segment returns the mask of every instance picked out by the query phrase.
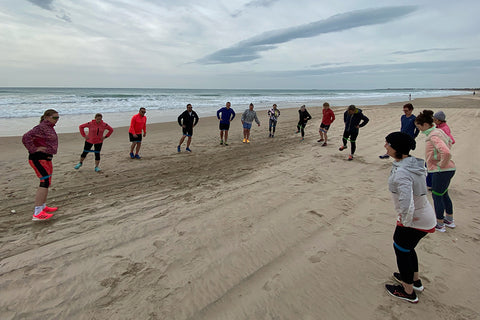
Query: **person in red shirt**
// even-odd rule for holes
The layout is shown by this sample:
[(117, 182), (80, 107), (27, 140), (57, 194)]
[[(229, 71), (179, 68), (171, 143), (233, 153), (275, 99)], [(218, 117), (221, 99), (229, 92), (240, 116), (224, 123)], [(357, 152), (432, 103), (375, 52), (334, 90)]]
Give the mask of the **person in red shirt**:
[[(131, 120), (131, 122), (129, 130), (129, 134), (130, 142), (132, 142), (130, 151), (130, 155), (131, 159), (142, 159), (139, 155), (139, 151), (141, 146), (142, 140), (142, 130), (143, 132), (143, 137), (147, 136), (146, 135), (146, 123), (147, 119), (145, 115), (146, 111), (145, 107), (141, 107), (138, 114), (134, 115)], [(135, 154), (133, 153), (135, 148)]]
[[(79, 126), (80, 133), (85, 140), (84, 148), (83, 152), (80, 157), (80, 161), (74, 168), (78, 170), (83, 164), (83, 162), (89, 152), (94, 152), (95, 156), (95, 171), (98, 172), (102, 170), (99, 168), (100, 158), (100, 151), (101, 151), (104, 139), (108, 138), (113, 132), (113, 128), (109, 125), (102, 121), (103, 116), (99, 113), (97, 113), (94, 120), (83, 124)], [(88, 128), (88, 133), (85, 133), (85, 128)], [(104, 137), (104, 131), (107, 130), (107, 133)], [(94, 147), (94, 151), (91, 151), (92, 147)]]
[(58, 138), (54, 128), (59, 118), (58, 112), (52, 109), (48, 109), (44, 113), (40, 120), (40, 124), (35, 127), (23, 135), (22, 141), (29, 154), (29, 163), (37, 175), (40, 179), (40, 184), (37, 190), (34, 203), (35, 207), (32, 221), (41, 221), (49, 219), (54, 215), (51, 212), (57, 211), (58, 207), (50, 207), (46, 206), (46, 200), (48, 195), (48, 191), (51, 184), (53, 170), (52, 161), (53, 155), (57, 153), (58, 145)]
[(317, 142), (325, 142), (321, 145), (323, 146), (327, 146), (327, 133), (331, 125), (335, 119), (335, 117), (334, 113), (330, 108), (329, 102), (325, 102), (323, 105), (323, 116), (321, 124), (319, 130), (320, 138)]

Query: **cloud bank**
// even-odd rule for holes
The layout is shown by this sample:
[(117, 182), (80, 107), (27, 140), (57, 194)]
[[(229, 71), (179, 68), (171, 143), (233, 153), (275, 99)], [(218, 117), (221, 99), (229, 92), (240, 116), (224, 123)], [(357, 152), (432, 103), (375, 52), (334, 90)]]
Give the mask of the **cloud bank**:
[(301, 38), (310, 38), (322, 34), (341, 31), (359, 27), (386, 23), (409, 14), (417, 10), (417, 6), (393, 6), (389, 7), (360, 10), (335, 15), (326, 19), (294, 27), (269, 31), (240, 42), (228, 48), (219, 50), (196, 61), (201, 64), (225, 64), (255, 60), (261, 57), (260, 52), (276, 49), (278, 44)]
[(26, 0), (37, 6), (41, 8), (50, 11), (59, 13), (56, 16), (56, 17), (66, 22), (72, 22), (72, 21), (69, 14), (62, 9), (59, 10), (55, 8), (53, 4), (54, 0)]

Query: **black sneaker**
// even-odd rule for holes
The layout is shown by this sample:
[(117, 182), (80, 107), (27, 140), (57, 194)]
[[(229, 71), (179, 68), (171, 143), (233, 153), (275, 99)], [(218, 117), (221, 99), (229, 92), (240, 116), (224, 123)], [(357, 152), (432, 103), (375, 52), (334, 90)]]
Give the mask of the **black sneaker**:
[[(413, 282), (413, 289), (418, 292), (422, 292), (424, 289), (424, 288), (420, 279)], [(393, 275), (393, 277), (397, 282), (402, 283), (402, 281), (400, 273), (396, 272), (394, 272)]]
[(416, 291), (412, 291), (412, 294), (407, 294), (404, 289), (402, 285), (387, 285), (389, 284), (385, 285), (385, 286), (388, 293), (393, 296), (412, 303), (418, 303), (418, 298), (415, 292)]

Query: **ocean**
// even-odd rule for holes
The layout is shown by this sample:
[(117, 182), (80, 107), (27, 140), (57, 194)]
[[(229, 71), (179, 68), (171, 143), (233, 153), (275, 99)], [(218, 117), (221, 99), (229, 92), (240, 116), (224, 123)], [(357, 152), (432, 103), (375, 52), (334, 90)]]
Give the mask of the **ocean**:
[[(187, 103), (192, 103), (194, 110), (201, 116), (214, 116), (216, 111), (230, 101), (234, 110), (241, 113), (252, 102), (257, 110), (265, 109), (276, 103), (280, 109), (284, 108), (297, 107), (303, 104), (310, 106), (320, 106), (325, 102), (329, 102), (333, 106), (343, 106), (354, 104), (358, 106), (367, 105), (380, 105), (393, 102), (408, 101), (410, 93), (413, 98), (446, 96), (453, 95), (472, 94), (468, 91), (435, 89), (388, 89), (366, 90), (272, 90), (250, 89), (169, 89), (115, 88), (0, 88), (0, 136), (18, 135), (23, 130), (27, 130), (37, 123), (44, 110), (52, 108), (58, 111), (64, 122), (60, 121), (56, 128), (58, 132), (76, 132), (79, 124), (93, 119), (94, 114), (99, 112), (104, 115), (104, 120), (113, 126), (128, 126), (131, 115), (137, 112), (140, 107), (146, 107), (149, 122), (161, 122), (174, 120), (185, 108)], [(15, 129), (11, 130), (13, 122)]]

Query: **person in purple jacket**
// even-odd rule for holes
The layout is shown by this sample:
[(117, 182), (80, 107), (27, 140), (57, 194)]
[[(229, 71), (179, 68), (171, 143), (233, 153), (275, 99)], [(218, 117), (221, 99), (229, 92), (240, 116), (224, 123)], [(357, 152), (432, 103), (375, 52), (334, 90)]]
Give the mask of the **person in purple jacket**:
[(35, 208), (32, 220), (39, 221), (50, 219), (53, 215), (52, 213), (58, 209), (57, 207), (50, 207), (46, 206), (46, 200), (48, 195), (48, 191), (51, 184), (53, 170), (52, 161), (53, 155), (57, 153), (58, 143), (58, 138), (54, 128), (59, 118), (58, 112), (52, 109), (48, 109), (44, 113), (40, 120), (40, 124), (35, 127), (23, 135), (22, 141), (29, 153), (29, 163), (37, 175), (40, 179), (40, 184), (37, 190), (35, 198)]

